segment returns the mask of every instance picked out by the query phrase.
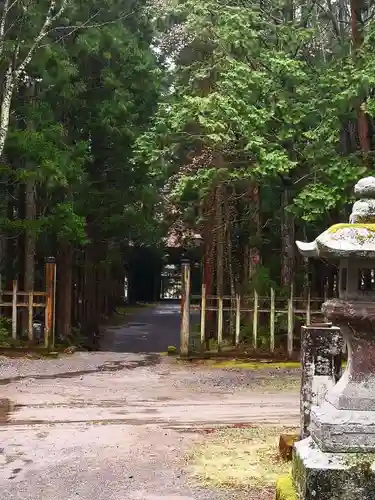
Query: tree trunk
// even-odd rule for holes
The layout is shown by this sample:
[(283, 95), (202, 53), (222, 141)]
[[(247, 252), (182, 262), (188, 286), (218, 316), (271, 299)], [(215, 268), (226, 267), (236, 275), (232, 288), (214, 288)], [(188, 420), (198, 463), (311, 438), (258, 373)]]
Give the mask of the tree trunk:
[(224, 196), (224, 208), (225, 230), (227, 251), (228, 273), (228, 278), (230, 290), (231, 300), (231, 309), (229, 317), (229, 333), (233, 340), (233, 345), (235, 345), (235, 325), (236, 297), (236, 285), (234, 271), (233, 266), (232, 243), (231, 223), (230, 216), (230, 209), (228, 197), (228, 193), (229, 192), (225, 191)]
[[(362, 14), (365, 8), (363, 0), (350, 0), (351, 20), (352, 39), (354, 51), (354, 57), (356, 56), (363, 43), (363, 29)], [(361, 103), (360, 103), (357, 110), (357, 121), (359, 141), (361, 152), (368, 153), (371, 149), (371, 142), (369, 134), (369, 125), (368, 118), (361, 108)]]
[(62, 242), (60, 244), (57, 256), (57, 293), (56, 316), (56, 330), (59, 338), (65, 340), (71, 335), (72, 329), (72, 304), (73, 282), (73, 248), (69, 242)]
[[(25, 218), (28, 228), (25, 233), (24, 256), (24, 292), (30, 292), (34, 290), (35, 274), (35, 264), (36, 242), (35, 232), (31, 226), (36, 217), (36, 196), (35, 181), (30, 179), (26, 181), (25, 190)], [(22, 328), (23, 332), (27, 332), (28, 326), (28, 312), (25, 308), (22, 315)]]
[[(19, 247), (17, 238), (4, 238), (5, 242), (4, 268), (5, 280), (5, 287), (9, 289), (13, 280), (17, 278), (18, 256), (18, 247)], [(6, 212), (6, 216), (9, 221), (15, 221), (18, 207), (18, 191), (14, 183), (10, 183), (8, 187), (9, 194)]]
[(224, 231), (223, 208), (223, 185), (218, 185), (216, 192), (216, 224), (215, 231), (217, 236), (216, 239), (217, 250), (216, 255), (216, 288), (218, 297), (223, 296), (224, 292), (224, 246), (225, 236)]
[[(0, 286), (5, 285), (6, 279), (5, 273), (7, 261), (7, 241), (4, 233), (0, 231)], [(6, 219), (8, 214), (9, 191), (8, 184), (6, 176), (2, 181), (0, 187), (0, 213), (2, 218)], [(3, 164), (7, 164), (7, 159), (3, 156), (0, 155), (0, 160)]]
[[(225, 236), (223, 214), (223, 185), (219, 184), (216, 189), (216, 196), (215, 205), (216, 209), (215, 214), (215, 226), (214, 230), (216, 235), (216, 291), (217, 299), (214, 304), (217, 308), (216, 323), (218, 326), (219, 314), (219, 298), (222, 298), (224, 294), (224, 252)], [(224, 326), (224, 318), (222, 318), (222, 323)], [(216, 329), (218, 335), (217, 327)]]
[[(203, 275), (202, 280), (205, 285), (206, 291), (206, 297), (211, 296), (213, 292), (213, 280), (214, 276), (213, 257), (213, 252), (214, 248), (213, 241), (213, 220), (214, 198), (213, 193), (210, 193), (204, 203), (203, 212), (204, 221), (203, 234), (204, 246), (203, 269)], [(214, 330), (213, 323), (214, 316), (211, 311), (206, 311), (206, 348), (209, 349), (209, 338), (212, 338)], [(206, 304), (210, 303), (208, 298)]]
[(260, 262), (260, 248), (259, 250), (261, 236), (260, 217), (260, 197), (259, 186), (252, 184), (248, 190), (249, 210), (251, 234), (248, 245), (247, 262), (247, 284), (249, 285), (255, 275)]
[[(26, 170), (28, 170), (29, 176), (25, 184), (24, 199), (24, 215), (27, 228), (25, 232), (24, 247), (24, 292), (33, 292), (35, 279), (35, 262), (36, 240), (35, 232), (32, 226), (36, 218), (36, 185), (35, 181), (29, 173), (32, 172), (34, 165), (29, 163), (26, 166)], [(31, 86), (26, 89), (25, 96), (30, 99), (32, 107), (34, 106), (36, 91), (34, 82)], [(27, 332), (28, 326), (28, 312), (25, 308), (22, 313), (22, 329), (24, 333)], [(31, 132), (34, 131), (34, 124), (30, 121), (27, 122), (27, 132)]]
[(13, 71), (13, 66), (10, 62), (5, 76), (3, 90), (1, 99), (0, 116), (0, 157), (2, 156), (4, 149), (9, 127), (11, 105), (12, 101), (13, 93), (15, 88), (16, 82)]
[[(251, 309), (253, 292), (258, 288), (258, 284), (256, 281), (258, 268), (260, 263), (260, 237), (261, 233), (260, 222), (260, 202), (259, 187), (252, 183), (248, 188), (247, 192), (250, 233), (245, 255), (245, 280), (244, 289), (248, 296), (248, 301), (247, 306)], [(253, 316), (252, 313), (247, 313), (247, 321), (250, 326), (253, 320)]]
[(293, 216), (286, 210), (291, 200), (291, 194), (288, 187), (284, 187), (281, 197), (281, 253), (281, 286), (289, 289), (294, 282), (295, 272), (295, 224)]
[(86, 252), (84, 275), (84, 290), (85, 310), (84, 321), (82, 326), (83, 332), (87, 338), (88, 343), (87, 347), (91, 349), (97, 349), (97, 341), (99, 326), (99, 319), (100, 315), (97, 310), (97, 291), (96, 293), (97, 285), (97, 263), (95, 258), (96, 254), (95, 249), (95, 243), (92, 242), (86, 246)]

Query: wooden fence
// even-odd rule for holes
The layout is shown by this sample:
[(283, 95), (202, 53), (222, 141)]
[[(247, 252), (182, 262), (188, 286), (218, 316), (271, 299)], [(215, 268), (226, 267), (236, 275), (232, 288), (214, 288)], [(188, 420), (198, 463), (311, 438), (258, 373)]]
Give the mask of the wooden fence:
[[(271, 353), (275, 351), (275, 341), (279, 322), (281, 317), (285, 326), (281, 329), (286, 330), (286, 350), (291, 357), (296, 345), (296, 341), (300, 334), (295, 331), (302, 324), (308, 325), (312, 323), (320, 322), (324, 319), (321, 311), (321, 307), (326, 298), (311, 297), (309, 292), (306, 298), (294, 297), (292, 286), (288, 297), (283, 296), (277, 297), (274, 288), (270, 289), (269, 296), (260, 296), (255, 290), (251, 296), (242, 296), (238, 294), (234, 296), (208, 296), (204, 284), (200, 296), (191, 296), (187, 284), (190, 278), (188, 266), (186, 266), (182, 289), (183, 295), (182, 303), (181, 340), (181, 354), (187, 354), (192, 345), (192, 334), (190, 326), (190, 311), (200, 311), (200, 335), (199, 339), (202, 350), (207, 342), (207, 321), (210, 313), (214, 313), (211, 317), (214, 321), (215, 340), (219, 351), (224, 344), (225, 337), (229, 337), (233, 346), (239, 346), (242, 341), (242, 335), (244, 319), (246, 324), (251, 326), (251, 347), (255, 350), (259, 348), (259, 337), (260, 330), (266, 331), (267, 343), (266, 349)], [(185, 318), (188, 313), (189, 318)]]
[(34, 308), (44, 309), (44, 343), (45, 347), (53, 347), (55, 342), (54, 334), (55, 324), (55, 306), (56, 284), (56, 265), (53, 259), (49, 259), (46, 263), (45, 268), (45, 279), (46, 287), (45, 291), (31, 291), (27, 292), (19, 290), (17, 280), (13, 281), (12, 290), (0, 290), (0, 306), (1, 316), (9, 319), (9, 314), (5, 314), (4, 308), (11, 308), (11, 324), (12, 338), (15, 340), (19, 338), (19, 331), (18, 312), (20, 309), (27, 314), (27, 337), (30, 342), (34, 342)]

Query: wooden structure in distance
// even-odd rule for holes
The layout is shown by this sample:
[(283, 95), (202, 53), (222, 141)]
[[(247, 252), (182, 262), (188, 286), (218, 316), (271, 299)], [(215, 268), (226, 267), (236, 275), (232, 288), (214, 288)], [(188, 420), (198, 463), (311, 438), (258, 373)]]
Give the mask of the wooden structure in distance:
[(18, 280), (13, 280), (12, 290), (0, 290), (0, 312), (4, 308), (10, 307), (12, 309), (11, 318), (11, 323), (12, 337), (15, 341), (18, 337), (18, 308), (26, 308), (28, 317), (28, 328), (27, 335), (30, 342), (34, 342), (34, 329), (33, 320), (35, 307), (44, 309), (44, 347), (49, 348), (54, 347), (55, 341), (55, 318), (56, 274), (56, 264), (54, 258), (47, 258), (45, 266), (45, 281), (46, 287), (45, 291), (33, 291), (27, 292), (18, 290)]

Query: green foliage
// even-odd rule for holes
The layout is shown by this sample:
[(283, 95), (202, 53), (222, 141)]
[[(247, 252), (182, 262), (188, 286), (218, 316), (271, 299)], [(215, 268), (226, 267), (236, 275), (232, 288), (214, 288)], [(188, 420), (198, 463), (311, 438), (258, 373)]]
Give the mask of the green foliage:
[[(192, 229), (201, 231), (204, 221), (202, 202), (221, 185), (227, 206), (224, 235), (232, 251), (225, 265), (242, 278), (243, 267), (250, 267), (248, 255), (242, 260), (241, 249), (251, 247), (267, 254), (266, 261), (247, 276), (249, 290), (264, 294), (275, 285), (274, 278), (280, 267), (279, 244), (280, 227), (289, 212), (297, 222), (296, 236), (314, 233), (339, 214), (344, 214), (356, 180), (373, 169), (373, 151), (363, 153), (358, 145), (357, 114), (359, 106), (368, 117), (375, 117), (375, 23), (370, 17), (363, 27), (364, 43), (354, 58), (349, 24), (337, 22), (336, 6), (308, 2), (301, 6), (282, 0), (273, 1), (167, 0), (160, 2), (106, 0), (81, 2), (70, 0), (58, 23), (54, 22), (36, 49), (14, 92), (5, 152), (0, 169), (1, 212), (0, 231), (9, 241), (21, 241), (25, 234), (36, 236), (38, 253), (51, 255), (67, 242), (80, 251), (84, 245), (96, 251), (97, 268), (121, 268), (128, 248), (159, 247), (169, 224), (179, 218)], [(46, 2), (15, 2), (6, 26), (1, 65), (4, 73), (9, 62), (27, 55), (46, 17)], [(32, 182), (36, 197), (36, 220), (26, 220), (25, 187)], [(249, 186), (261, 186), (261, 222), (256, 226)], [(287, 187), (291, 194), (286, 211), (279, 201)]]
[[(310, 223), (322, 220), (331, 210), (344, 207), (351, 197), (350, 187), (369, 169), (369, 162), (357, 153), (357, 148), (345, 152), (341, 149), (346, 123), (356, 117), (354, 110), (361, 96), (370, 95), (363, 105), (365, 112), (373, 115), (375, 111), (374, 99), (369, 91), (375, 82), (373, 48), (374, 22), (368, 24), (362, 56), (354, 62), (349, 47), (350, 32), (345, 33), (346, 39), (338, 40), (329, 24), (327, 39), (323, 37), (319, 16), (333, 16), (322, 6), (302, 9), (302, 17), (288, 18), (289, 4), (270, 1), (262, 8), (254, 1), (234, 2), (189, 0), (182, 2), (168, 2), (165, 10), (157, 11), (161, 50), (170, 56), (174, 63), (168, 71), (173, 84), (160, 104), (152, 128), (137, 141), (139, 156), (153, 166), (161, 177), (172, 178), (173, 200), (182, 199), (187, 191), (196, 191), (202, 195), (219, 180), (235, 184), (249, 180), (272, 186), (282, 178), (291, 177), (297, 186), (291, 210), (296, 217)], [(213, 160), (186, 166), (186, 152), (199, 152), (205, 148), (215, 152)]]
[(87, 243), (85, 228), (85, 218), (76, 214), (73, 207), (73, 204), (68, 202), (58, 203), (54, 208), (52, 208), (50, 217), (49, 218), (50, 230), (55, 231), (59, 240), (69, 241), (76, 245)]
[(11, 321), (9, 318), (4, 317), (0, 317), (0, 347), (4, 347), (6, 348), (13, 347), (17, 347), (20, 345), (20, 341), (12, 338), (11, 331), (12, 326)]
[(177, 348), (174, 346), (168, 346), (167, 351), (167, 352), (169, 356), (173, 356), (177, 354)]
[(277, 289), (276, 283), (270, 278), (270, 273), (268, 268), (264, 266), (258, 265), (251, 281), (247, 285), (245, 292), (244, 290), (245, 295), (252, 296), (255, 290), (260, 296), (265, 296), (269, 294), (271, 288)]
[[(5, 151), (7, 160), (0, 172), (0, 181), (7, 187), (4, 199), (14, 200), (15, 208), (0, 216), (0, 228), (4, 234), (13, 237), (28, 231), (36, 234), (43, 248), (55, 248), (62, 242), (68, 242), (77, 248), (91, 241), (104, 241), (118, 250), (127, 243), (141, 240), (154, 245), (158, 243), (160, 235), (155, 217), (156, 189), (151, 183), (149, 167), (140, 162), (132, 162), (134, 141), (145, 128), (158, 100), (160, 70), (149, 44), (153, 33), (145, 2), (102, 0), (100, 4), (90, 1), (83, 4), (73, 0), (68, 2), (57, 30), (53, 26), (36, 51), (26, 71), (34, 84), (26, 86), (22, 81), (15, 97)], [(23, 22), (21, 55), (27, 52), (43, 22), (46, 12), (46, 3), (29, 2), (24, 16), (19, 16), (18, 23)], [(16, 201), (22, 199), (23, 184), (29, 181), (34, 181), (38, 202), (37, 220), (25, 221)], [(5, 49), (11, 54), (14, 49), (10, 40)], [(12, 26), (9, 19), (11, 31), (21, 29), (17, 22)]]
[(10, 318), (2, 317), (0, 319), (0, 336), (3, 340), (3, 338), (7, 338), (10, 336), (11, 332), (11, 321), (8, 319)]

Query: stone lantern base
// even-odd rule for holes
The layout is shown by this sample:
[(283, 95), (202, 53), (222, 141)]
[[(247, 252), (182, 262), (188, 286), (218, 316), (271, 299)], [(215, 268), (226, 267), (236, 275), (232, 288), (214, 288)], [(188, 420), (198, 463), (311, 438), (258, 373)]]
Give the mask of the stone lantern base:
[(313, 439), (309, 437), (295, 444), (295, 450), (293, 460), (293, 483), (298, 500), (375, 500), (375, 454), (369, 453), (331, 453), (321, 451)]
[(340, 453), (354, 453), (358, 452), (367, 453), (375, 453), (375, 411), (341, 410), (336, 409), (330, 402), (326, 401), (321, 407), (314, 406), (311, 411), (311, 417), (310, 434), (323, 452)]

